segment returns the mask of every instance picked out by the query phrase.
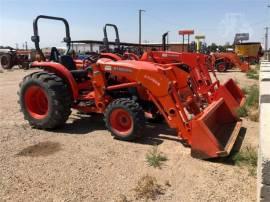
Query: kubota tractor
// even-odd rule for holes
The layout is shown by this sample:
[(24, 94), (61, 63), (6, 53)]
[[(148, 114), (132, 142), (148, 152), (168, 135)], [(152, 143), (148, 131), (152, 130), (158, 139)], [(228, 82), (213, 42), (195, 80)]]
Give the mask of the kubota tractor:
[(106, 126), (113, 136), (121, 140), (132, 140), (143, 135), (143, 129), (145, 125), (145, 113), (161, 113), (169, 127), (176, 129), (178, 136), (191, 147), (191, 153), (193, 157), (204, 159), (225, 156), (229, 154), (238, 135), (241, 125), (241, 120), (233, 114), (233, 110), (223, 97), (215, 100), (204, 109), (200, 107), (200, 100), (192, 88), (189, 72), (180, 68), (175, 68), (173, 64), (165, 67), (153, 63), (133, 60), (114, 61), (107, 58), (97, 59), (89, 58), (91, 65), (86, 69), (77, 69), (76, 64), (68, 54), (57, 57), (58, 62), (45, 60), (39, 45), (38, 24), (39, 19), (50, 19), (63, 21), (66, 27), (66, 36), (64, 40), (67, 44), (67, 50), (69, 50), (70, 42), (69, 26), (66, 20), (62, 18), (47, 16), (38, 16), (34, 21), (34, 35), (32, 39), (38, 52), (41, 56), (41, 61), (32, 63), (32, 67), (38, 67), (44, 70), (33, 73), (25, 77), (20, 85), (19, 96), (20, 106), (25, 118), (32, 126), (42, 129), (52, 129), (64, 124), (71, 112), (71, 108), (84, 112), (103, 113)]
[(240, 57), (235, 53), (233, 52), (217, 52), (212, 54), (212, 58), (214, 65), (219, 72), (225, 72), (229, 69), (235, 68), (239, 68), (242, 72), (246, 72), (250, 70), (249, 63), (245, 62), (246, 61), (241, 61)]

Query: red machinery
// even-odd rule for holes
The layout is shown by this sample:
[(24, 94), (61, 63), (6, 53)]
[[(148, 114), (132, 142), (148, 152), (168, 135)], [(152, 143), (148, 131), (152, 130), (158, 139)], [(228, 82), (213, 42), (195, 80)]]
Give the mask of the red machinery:
[(25, 69), (29, 67), (29, 64), (32, 60), (33, 62), (32, 58), (33, 52), (30, 50), (23, 50), (7, 49), (3, 49), (1, 50), (0, 51), (0, 63), (3, 69), (10, 69), (16, 65), (18, 65), (20, 68), (24, 68)]
[[(235, 83), (232, 79), (228, 80), (225, 84), (221, 85), (219, 81), (216, 76), (215, 72), (211, 63), (211, 58), (207, 55), (202, 54), (198, 53), (182, 53), (166, 51), (153, 51), (151, 52), (145, 52), (141, 59), (143, 61), (151, 61), (160, 64), (168, 64), (181, 63), (186, 64), (189, 69), (190, 75), (193, 81), (194, 88), (202, 97), (206, 99), (207, 103), (211, 103), (212, 101), (217, 99), (227, 93), (227, 100), (229, 105), (236, 111), (236, 109), (244, 104), (245, 100), (244, 94), (241, 90)], [(216, 81), (212, 82), (212, 79), (209, 73), (209, 68), (212, 73)]]
[[(145, 113), (152, 113), (156, 110), (162, 115), (170, 127), (176, 129), (178, 136), (191, 146), (191, 153), (193, 157), (204, 159), (225, 156), (229, 154), (238, 135), (241, 125), (241, 120), (234, 113), (232, 108), (227, 102), (225, 97), (221, 96), (213, 101), (205, 109), (201, 108), (200, 100), (192, 87), (193, 83), (188, 72), (184, 69), (176, 68), (174, 64), (163, 66), (148, 62), (131, 60), (113, 61), (107, 58), (103, 58), (96, 61), (90, 60), (91, 65), (85, 70), (76, 68), (76, 64), (69, 55), (61, 55), (58, 62), (50, 61), (33, 62), (32, 66), (41, 68), (44, 70), (33, 73), (25, 77), (20, 85), (19, 98), (21, 109), (25, 118), (32, 126), (43, 129), (53, 129), (65, 123), (71, 112), (71, 108), (84, 112), (102, 113), (107, 127), (116, 138), (123, 140), (131, 140), (142, 135), (145, 122)], [(43, 53), (39, 47), (39, 39), (37, 25), (39, 19), (43, 18), (63, 21), (66, 26), (66, 36), (64, 40), (67, 44), (69, 51), (69, 44), (70, 40), (68, 23), (65, 19), (48, 16), (38, 16), (34, 22), (34, 35), (32, 39), (42, 58)]]
[(247, 72), (250, 68), (248, 63), (246, 62), (242, 62), (237, 54), (233, 52), (217, 52), (212, 54), (212, 59), (214, 64), (216, 68), (219, 72), (224, 72), (235, 67), (240, 69), (243, 72)]
[[(228, 80), (224, 85), (221, 85), (216, 75), (214, 70), (212, 61), (210, 56), (204, 54), (198, 53), (193, 53), (183, 52), (183, 53), (168, 51), (166, 49), (166, 41), (167, 33), (162, 35), (163, 47), (163, 51), (148, 51), (143, 54), (141, 58), (132, 53), (122, 52), (121, 53), (116, 51), (113, 53), (119, 53), (118, 55), (111, 53), (109, 57), (105, 56), (107, 58), (117, 61), (125, 59), (130, 59), (150, 62), (159, 64), (165, 68), (169, 65), (174, 64), (174, 68), (181, 68), (188, 72), (192, 80), (193, 88), (202, 100), (206, 103), (210, 103), (215, 100), (222, 96), (226, 97), (227, 102), (232, 108), (236, 112), (237, 108), (243, 105), (245, 101), (244, 94), (241, 90), (235, 83), (232, 79)], [(213, 82), (210, 74), (209, 73), (209, 69), (212, 73), (214, 79), (215, 77), (215, 81)], [(116, 29), (118, 38), (116, 41), (120, 42), (119, 38), (118, 29)], [(189, 30), (187, 33), (191, 33)], [(106, 50), (109, 51), (109, 49)]]

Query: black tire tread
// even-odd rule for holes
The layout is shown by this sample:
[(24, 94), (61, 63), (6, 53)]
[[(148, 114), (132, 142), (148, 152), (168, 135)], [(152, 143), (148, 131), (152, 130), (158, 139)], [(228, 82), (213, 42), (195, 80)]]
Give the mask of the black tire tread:
[[(111, 102), (107, 107), (104, 113), (104, 119), (106, 126), (111, 133), (111, 135), (118, 139), (122, 140), (129, 141), (136, 139), (142, 135), (142, 131), (145, 125), (145, 119), (144, 112), (142, 108), (138, 103), (133, 100), (126, 98), (120, 98)], [(131, 115), (133, 119), (133, 131), (128, 135), (124, 137), (123, 136), (119, 136), (112, 131), (110, 125), (109, 118), (111, 111), (116, 108), (122, 108), (129, 112)]]
[[(215, 65), (218, 72), (226, 72), (228, 68), (226, 62), (221, 61), (221, 62), (216, 63), (216, 65)], [(225, 66), (225, 70), (221, 71), (219, 68), (220, 63), (221, 64), (224, 64)]]
[[(13, 65), (12, 55), (7, 53), (5, 54), (4, 54), (1, 56), (0, 57), (1, 65), (3, 69), (10, 69), (14, 66)], [(8, 62), (9, 60), (8, 64), (4, 65), (2, 63), (2, 58), (5, 58), (3, 57), (7, 57)]]
[[(71, 113), (71, 109), (72, 99), (70, 91), (68, 86), (61, 78), (56, 75), (52, 73), (44, 72), (35, 72), (31, 74), (24, 77), (22, 82), (19, 84), (20, 88), (19, 92), (18, 92), (21, 109), (24, 115), (24, 119), (28, 121), (30, 125), (36, 128), (43, 129), (53, 129), (65, 123)], [(24, 105), (22, 91), (25, 85), (30, 83), (35, 82), (42, 83), (48, 92), (53, 102), (53, 109), (49, 115), (48, 120), (44, 121), (39, 121), (31, 117), (28, 113)]]

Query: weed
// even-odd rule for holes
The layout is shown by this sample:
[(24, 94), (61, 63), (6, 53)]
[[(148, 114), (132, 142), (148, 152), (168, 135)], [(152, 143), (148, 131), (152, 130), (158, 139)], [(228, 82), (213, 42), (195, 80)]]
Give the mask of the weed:
[(259, 110), (257, 109), (253, 109), (255, 110), (251, 110), (249, 113), (249, 115), (248, 115), (250, 120), (255, 122), (259, 122)]
[(244, 92), (248, 92), (246, 94), (246, 101), (244, 105), (237, 109), (237, 113), (239, 117), (247, 117), (247, 116), (253, 121), (258, 121), (259, 119), (259, 113), (258, 109), (259, 105), (259, 90), (257, 85), (255, 85), (248, 88), (245, 88)]
[(118, 195), (117, 198), (113, 201), (118, 202), (128, 202), (128, 200), (126, 196), (122, 194)]
[(246, 96), (248, 94), (248, 90), (250, 90), (246, 87), (244, 87), (243, 89), (242, 87), (242, 91)]
[(160, 168), (163, 163), (163, 162), (167, 160), (167, 157), (163, 155), (163, 154), (159, 152), (157, 146), (154, 146), (153, 149), (146, 154), (146, 159), (149, 166), (153, 166), (155, 168)]
[(135, 189), (134, 190), (136, 193), (136, 198), (139, 199), (146, 199), (146, 200), (150, 199), (155, 200), (159, 194), (164, 194), (164, 190), (157, 182), (156, 178), (148, 175), (145, 175), (139, 180)]
[(260, 70), (260, 65), (258, 64), (256, 64), (255, 67), (256, 70)]
[(249, 70), (246, 74), (248, 78), (258, 80), (259, 78), (259, 74), (257, 69), (253, 69)]
[(237, 109), (237, 113), (238, 117), (247, 117), (248, 115), (248, 110), (246, 106), (247, 105), (244, 105), (242, 106)]
[(169, 181), (170, 180), (166, 180), (164, 184), (169, 187), (171, 187), (171, 185)]
[(250, 146), (246, 146), (248, 147), (242, 148), (244, 149), (235, 154), (234, 155), (232, 158), (235, 164), (236, 165), (240, 166), (244, 166), (247, 167), (251, 175), (254, 176), (256, 175), (257, 159), (257, 153), (256, 149)]
[(246, 101), (246, 105), (249, 107), (256, 107), (257, 109), (259, 102), (259, 89), (257, 85), (253, 85), (255, 86), (251, 86), (248, 91), (248, 95)]

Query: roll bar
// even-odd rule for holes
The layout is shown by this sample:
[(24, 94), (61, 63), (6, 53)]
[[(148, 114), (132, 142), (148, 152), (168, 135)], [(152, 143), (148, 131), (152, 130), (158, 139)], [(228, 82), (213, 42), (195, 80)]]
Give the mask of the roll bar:
[(66, 44), (67, 45), (67, 49), (66, 54), (69, 52), (70, 48), (71, 39), (70, 35), (70, 31), (68, 22), (65, 18), (42, 15), (40, 15), (36, 17), (33, 22), (33, 28), (34, 34), (31, 38), (35, 45), (35, 47), (38, 52), (39, 53), (42, 60), (45, 60), (45, 57), (39, 45), (40, 39), (38, 32), (38, 20), (41, 19), (45, 19), (61, 21), (64, 23), (66, 32), (66, 35), (63, 40)]
[(167, 32), (163, 34), (162, 37), (162, 47), (163, 51), (166, 51), (167, 49), (166, 38), (167, 40), (168, 34), (170, 32)]
[(107, 31), (107, 27), (113, 27), (115, 31), (116, 37), (115, 42), (115, 44), (119, 50), (120, 48), (120, 41), (118, 29), (116, 25), (114, 24), (105, 24), (104, 29), (103, 27), (104, 37), (103, 42), (105, 46), (107, 52), (109, 52), (109, 43)]

